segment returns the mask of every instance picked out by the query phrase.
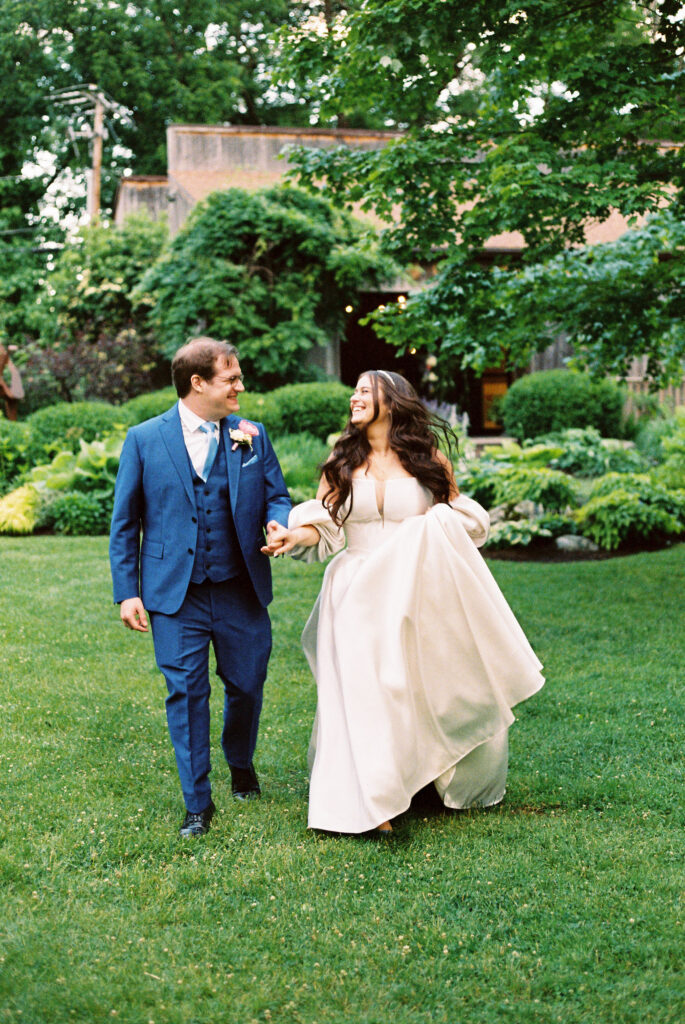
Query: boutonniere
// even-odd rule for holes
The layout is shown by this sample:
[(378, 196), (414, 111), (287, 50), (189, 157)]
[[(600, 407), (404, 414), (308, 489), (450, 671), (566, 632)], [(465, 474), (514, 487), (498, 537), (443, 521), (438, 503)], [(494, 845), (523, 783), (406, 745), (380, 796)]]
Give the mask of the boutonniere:
[(234, 452), (238, 446), (244, 446), (252, 449), (252, 438), (259, 434), (258, 428), (253, 424), (245, 420), (241, 420), (237, 428), (229, 429), (229, 436), (233, 443), (231, 449)]

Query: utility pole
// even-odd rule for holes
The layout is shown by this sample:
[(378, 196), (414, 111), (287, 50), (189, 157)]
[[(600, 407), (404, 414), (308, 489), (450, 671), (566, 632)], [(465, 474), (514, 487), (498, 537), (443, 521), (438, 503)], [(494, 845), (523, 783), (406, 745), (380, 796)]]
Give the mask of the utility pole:
[(102, 96), (99, 92), (94, 95), (95, 102), (93, 132), (91, 184), (88, 196), (88, 211), (91, 224), (99, 218), (100, 208), (101, 176), (104, 115), (104, 106)]
[(114, 111), (121, 108), (111, 100), (95, 84), (90, 84), (56, 91), (49, 96), (50, 100), (56, 104), (74, 107), (83, 117), (92, 111), (93, 117), (92, 129), (88, 124), (77, 131), (69, 128), (69, 136), (74, 142), (78, 138), (85, 138), (91, 141), (91, 167), (87, 174), (87, 212), (91, 223), (99, 218), (100, 205), (103, 140), (106, 130), (104, 125), (105, 113)]

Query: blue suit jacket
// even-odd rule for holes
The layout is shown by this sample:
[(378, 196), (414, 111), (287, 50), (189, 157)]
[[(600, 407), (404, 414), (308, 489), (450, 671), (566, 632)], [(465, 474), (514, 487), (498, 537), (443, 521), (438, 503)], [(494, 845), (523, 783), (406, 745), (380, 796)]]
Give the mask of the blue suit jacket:
[[(177, 405), (165, 413), (130, 429), (122, 450), (116, 484), (110, 539), (110, 559), (115, 602), (138, 596), (149, 611), (174, 614), (182, 604), (190, 582), (197, 539), (198, 525), (191, 471)], [(291, 503), (278, 461), (262, 424), (255, 424), (260, 433), (252, 438), (252, 449), (241, 445), (233, 451), (228, 429), (237, 428), (241, 417), (231, 414), (221, 421), (231, 508), (240, 548), (258, 600), (265, 607), (272, 599), (270, 559), (261, 553), (266, 522), (273, 519), (286, 526)]]

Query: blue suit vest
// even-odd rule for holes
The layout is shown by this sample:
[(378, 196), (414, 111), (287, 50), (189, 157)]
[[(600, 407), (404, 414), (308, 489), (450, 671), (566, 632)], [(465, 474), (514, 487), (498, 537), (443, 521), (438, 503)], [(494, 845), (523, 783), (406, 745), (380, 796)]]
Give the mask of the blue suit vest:
[(198, 522), (198, 531), (191, 582), (200, 583), (208, 579), (214, 582), (221, 582), (239, 575), (245, 568), (230, 507), (228, 481), (225, 469), (224, 448), (222, 437), (208, 480), (204, 482), (191, 467)]

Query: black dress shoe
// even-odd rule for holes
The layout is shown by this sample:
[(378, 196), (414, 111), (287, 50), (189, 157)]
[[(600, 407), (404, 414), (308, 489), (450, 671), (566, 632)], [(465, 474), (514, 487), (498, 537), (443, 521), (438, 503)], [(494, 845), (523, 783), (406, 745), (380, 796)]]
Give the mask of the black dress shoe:
[(261, 794), (259, 783), (256, 773), (251, 763), (248, 769), (242, 769), (229, 765), (232, 779), (232, 794), (235, 799), (242, 801), (259, 798)]
[(212, 801), (202, 812), (198, 813), (187, 811), (179, 833), (182, 837), (203, 835), (208, 832), (212, 818), (216, 809)]

